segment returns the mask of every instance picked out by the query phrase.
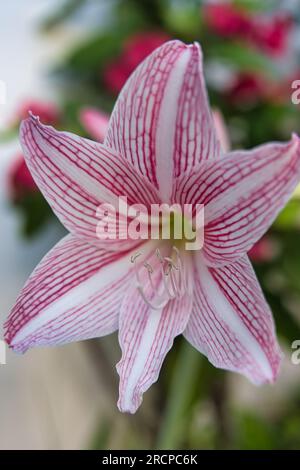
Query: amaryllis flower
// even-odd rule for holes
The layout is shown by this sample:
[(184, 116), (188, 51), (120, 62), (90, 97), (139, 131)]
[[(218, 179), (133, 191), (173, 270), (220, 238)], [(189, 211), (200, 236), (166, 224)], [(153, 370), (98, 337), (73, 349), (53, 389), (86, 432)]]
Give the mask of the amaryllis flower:
[[(120, 396), (118, 405), (121, 411), (135, 412), (141, 403), (143, 394), (158, 377), (162, 363), (176, 336), (181, 334), (216, 366), (243, 374), (256, 384), (274, 381), (278, 373), (280, 357), (272, 316), (246, 253), (269, 227), (294, 190), (300, 178), (300, 143), (296, 134), (288, 143), (270, 143), (248, 151), (222, 153), (211, 116), (203, 76), (201, 51), (198, 44), (186, 45), (176, 40), (167, 43), (156, 50), (137, 68), (124, 87), (113, 110), (104, 144), (94, 142), (42, 125), (38, 118), (32, 116), (21, 125), (21, 140), (30, 170), (41, 190), (62, 222), (70, 232), (42, 261), (30, 277), (6, 323), (6, 341), (16, 351), (23, 352), (32, 346), (55, 345), (110, 334), (118, 329), (122, 356), (117, 368), (120, 378)], [(139, 203), (149, 208), (153, 203), (205, 204), (204, 244), (201, 250), (187, 251), (185, 240), (134, 240), (127, 238), (101, 240), (96, 237), (96, 211), (100, 203), (108, 202), (114, 205), (119, 195), (128, 197), (128, 204)]]

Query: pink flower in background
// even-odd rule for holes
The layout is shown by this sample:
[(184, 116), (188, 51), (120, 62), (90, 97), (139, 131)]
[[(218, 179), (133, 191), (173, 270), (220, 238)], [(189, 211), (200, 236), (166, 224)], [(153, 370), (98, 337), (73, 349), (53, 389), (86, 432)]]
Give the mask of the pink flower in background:
[(144, 59), (153, 51), (171, 38), (164, 32), (151, 31), (149, 32), (139, 33), (127, 39), (123, 47), (122, 55), (116, 60), (108, 64), (107, 65), (103, 73), (103, 79), (107, 89), (114, 93), (118, 93), (121, 89), (130, 75), (143, 59)]
[(255, 244), (248, 253), (250, 258), (253, 262), (266, 262), (270, 261), (274, 259), (278, 253), (278, 248), (276, 243), (268, 236), (265, 236)]
[(17, 201), (22, 200), (23, 197), (33, 192), (39, 191), (35, 183), (27, 166), (22, 154), (19, 154), (13, 162), (10, 168), (8, 178), (9, 192), (10, 196), (13, 201)]
[(108, 90), (113, 93), (116, 94), (121, 90), (127, 79), (131, 75), (131, 70), (129, 66), (126, 62), (121, 59), (118, 61), (112, 62), (107, 64), (103, 73), (103, 81)]
[(208, 26), (212, 31), (221, 36), (228, 37), (247, 37), (252, 28), (251, 17), (245, 11), (240, 9), (234, 5), (227, 3), (216, 3), (204, 5), (202, 10), (203, 12), (204, 24)]
[(109, 115), (97, 109), (88, 107), (81, 110), (80, 113), (80, 120), (82, 125), (85, 129), (90, 135), (92, 137), (99, 142), (103, 142), (108, 128), (109, 119)]
[(265, 97), (266, 97), (267, 93), (268, 87), (265, 80), (257, 74), (251, 73), (239, 73), (235, 79), (226, 93), (228, 98), (230, 102), (240, 107), (245, 105), (247, 106), (256, 104), (260, 100)]
[(290, 16), (284, 13), (278, 14), (268, 17), (260, 15), (255, 15), (230, 3), (215, 3), (202, 6), (204, 22), (210, 30), (217, 34), (226, 38), (238, 39), (242, 39), (271, 55), (276, 56), (282, 56), (286, 51), (288, 38), (293, 24)]
[(60, 116), (59, 110), (57, 106), (52, 103), (39, 101), (40, 100), (28, 100), (22, 104), (17, 113), (18, 120), (22, 120), (27, 118), (29, 112), (40, 117), (40, 118), (45, 124), (49, 124), (54, 125), (58, 123)]
[(282, 15), (277, 15), (270, 18), (262, 18), (258, 17), (253, 23), (252, 30), (252, 38), (255, 45), (269, 54), (275, 56), (282, 56), (287, 52), (288, 39), (293, 23), (290, 16), (281, 14)]
[(278, 80), (267, 78), (258, 74), (250, 73), (239, 73), (225, 91), (225, 94), (230, 103), (240, 108), (252, 106), (256, 105), (258, 102), (263, 101), (276, 104), (288, 104), (291, 100), (291, 96), (293, 91), (292, 84), (294, 80), (298, 80), (300, 76), (300, 72), (295, 72), (286, 78), (282, 78)]
[(128, 38), (124, 45), (123, 54), (126, 61), (133, 71), (139, 64), (143, 60), (152, 52), (171, 38), (165, 32), (159, 31), (150, 31), (148, 32), (142, 32)]
[[(295, 135), (288, 143), (269, 143), (248, 151), (223, 152), (217, 137), (207, 98), (202, 69), (202, 54), (198, 44), (186, 45), (179, 41), (169, 41), (153, 52), (133, 73), (120, 94), (111, 117), (104, 145), (42, 125), (38, 118), (31, 117), (22, 123), (21, 142), (31, 172), (51, 207), (70, 233), (40, 263), (28, 280), (5, 324), (5, 339), (15, 351), (22, 352), (33, 346), (54, 345), (106, 335), (118, 330), (122, 356), (117, 368), (120, 378), (120, 395), (118, 405), (121, 411), (135, 412), (141, 403), (143, 393), (157, 380), (162, 363), (176, 336), (181, 334), (216, 366), (241, 373), (257, 384), (275, 381), (279, 370), (280, 354), (271, 313), (246, 254), (267, 230), (292, 194), (300, 179), (300, 139)], [(96, 237), (96, 210), (102, 202), (109, 202), (115, 206), (119, 195), (128, 197), (128, 204), (143, 203), (148, 209), (153, 203), (205, 204), (204, 247), (197, 251), (186, 251), (184, 241), (158, 240), (140, 241), (129, 239), (101, 240)]]

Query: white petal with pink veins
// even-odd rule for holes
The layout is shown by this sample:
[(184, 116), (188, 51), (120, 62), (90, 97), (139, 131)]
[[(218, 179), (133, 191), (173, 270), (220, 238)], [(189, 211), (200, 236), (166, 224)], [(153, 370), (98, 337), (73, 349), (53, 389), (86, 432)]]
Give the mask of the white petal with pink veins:
[(202, 53), (198, 44), (186, 45), (179, 41), (170, 41), (155, 51), (144, 61), (140, 65), (128, 80), (117, 101), (111, 117), (105, 144), (116, 150), (122, 157), (130, 161), (139, 172), (158, 188), (165, 202), (169, 200), (172, 190), (173, 178), (182, 172), (187, 170), (197, 163), (218, 157), (220, 153), (220, 147), (215, 131), (210, 111), (204, 82), (202, 66)]
[(193, 204), (202, 203), (205, 208), (205, 232), (204, 249), (205, 259), (208, 264), (214, 266), (222, 265), (236, 260), (252, 248), (254, 244), (267, 230), (291, 196), (300, 179), (300, 140), (295, 134), (292, 140), (285, 144), (280, 143), (266, 144), (249, 151), (238, 151), (230, 153), (217, 161), (205, 164), (178, 178), (175, 196), (176, 202)]
[(273, 382), (277, 376), (280, 362), (280, 353), (276, 338), (272, 316), (258, 283), (255, 274), (247, 257), (243, 257), (240, 261), (222, 268), (209, 268), (204, 264), (202, 256), (198, 256), (195, 265), (196, 278), (194, 288), (194, 307), (185, 334), (186, 338), (198, 349), (206, 355), (215, 366), (243, 373), (254, 383)]
[(21, 130), (21, 140), (27, 164), (37, 184), (55, 213), (69, 231), (93, 243), (117, 249), (128, 249), (136, 243), (132, 240), (107, 240), (103, 243), (97, 237), (96, 230), (98, 221), (97, 210), (100, 204), (107, 203), (113, 205), (118, 212), (119, 196), (127, 197), (128, 205), (139, 203), (144, 204), (147, 208), (152, 203), (160, 201), (155, 188), (132, 168), (129, 163), (121, 159), (113, 152), (99, 143), (84, 139), (69, 133), (59, 132), (48, 126), (44, 126), (34, 117), (23, 122)]
[[(40, 263), (30, 277), (19, 297), (6, 323), (6, 339), (12, 348), (22, 352), (35, 345), (42, 345), (59, 344), (108, 334), (117, 329), (121, 302), (134, 276), (130, 259), (134, 251), (125, 253), (109, 252), (89, 244), (73, 236), (69, 235), (56, 245)], [(153, 250), (153, 246), (151, 242), (143, 246), (146, 253)]]
[[(131, 289), (127, 294), (121, 306), (119, 329), (119, 340), (122, 351), (122, 358), (117, 367), (120, 378), (120, 393), (118, 405), (121, 411), (135, 412), (142, 402), (142, 394), (157, 380), (164, 358), (172, 346), (175, 337), (183, 332), (187, 324), (192, 309), (192, 279), (190, 279), (189, 287), (190, 292), (177, 299), (171, 300), (160, 308), (151, 308), (144, 300), (136, 289)], [(150, 285), (147, 274), (145, 270), (142, 280), (146, 297), (156, 296), (162, 285), (162, 278), (158, 275), (154, 277), (155, 290)], [(152, 266), (155, 266), (155, 262), (150, 261)], [(186, 269), (191, 268), (187, 264)]]
[(122, 350), (122, 359), (117, 367), (120, 378), (120, 396), (118, 404), (121, 411), (135, 412), (142, 402), (142, 395), (158, 378), (162, 363), (167, 353), (171, 349), (175, 337), (183, 332), (188, 321), (192, 305), (191, 296), (186, 296), (182, 299), (170, 301), (162, 310), (151, 310), (139, 296), (137, 292), (131, 292), (123, 303), (120, 316), (119, 339)]

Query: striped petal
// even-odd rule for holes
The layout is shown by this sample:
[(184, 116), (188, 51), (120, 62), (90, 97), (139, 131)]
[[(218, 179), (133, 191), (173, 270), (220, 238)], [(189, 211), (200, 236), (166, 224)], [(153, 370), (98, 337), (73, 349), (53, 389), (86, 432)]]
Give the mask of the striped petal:
[[(32, 117), (21, 124), (21, 141), (27, 164), (37, 184), (57, 216), (69, 231), (90, 242), (98, 245), (112, 248), (125, 249), (132, 246), (134, 242), (130, 240), (105, 240), (101, 242), (97, 237), (96, 232), (98, 222), (97, 211), (100, 204), (108, 203), (114, 206), (118, 212), (119, 196), (126, 196), (128, 205), (139, 203), (149, 207), (152, 202), (159, 202), (156, 189), (133, 169), (130, 164), (121, 159), (113, 152), (99, 143), (88, 140), (66, 132), (59, 132), (48, 126), (43, 126), (37, 118)], [(125, 224), (124, 217), (120, 216), (120, 227)]]
[(172, 191), (173, 178), (198, 163), (218, 156), (220, 150), (209, 108), (202, 70), (202, 53), (198, 44), (186, 45), (179, 41), (170, 41), (154, 51), (136, 70), (126, 83), (116, 103), (110, 122), (105, 144), (113, 148), (126, 159), (152, 183), (158, 188), (164, 202), (169, 202)]
[(212, 112), (213, 121), (215, 126), (216, 133), (218, 137), (223, 154), (224, 153), (226, 153), (230, 151), (231, 144), (230, 143), (230, 137), (224, 121), (224, 118), (220, 110), (216, 109), (215, 108)]
[(68, 235), (50, 251), (37, 267), (27, 282), (16, 303), (5, 325), (6, 332), (5, 337), (7, 342), (15, 351), (24, 352), (30, 347), (44, 345), (56, 345), (109, 334), (117, 329), (120, 306), (124, 295), (128, 288), (132, 279), (130, 258), (131, 252), (121, 254), (101, 249), (76, 238), (72, 235)]
[[(175, 337), (183, 332), (186, 327), (192, 308), (192, 296), (186, 294), (181, 299), (171, 300), (162, 309), (151, 309), (144, 301), (135, 287), (133, 286), (124, 299), (121, 307), (119, 329), (119, 341), (122, 351), (122, 358), (116, 367), (120, 377), (118, 408), (124, 412), (135, 413), (142, 401), (142, 395), (153, 383), (157, 381), (164, 358), (172, 346)], [(149, 285), (144, 277), (145, 290), (150, 295)], [(160, 287), (158, 281), (157, 291)]]
[(300, 179), (300, 140), (298, 136), (294, 135), (291, 141), (285, 144), (275, 143), (260, 146), (251, 151), (237, 151), (228, 154), (217, 162), (208, 163), (179, 179), (177, 188), (176, 197), (179, 202), (193, 204), (202, 203), (205, 207), (205, 231), (204, 252), (207, 264), (214, 266), (219, 266), (236, 260), (252, 248), (254, 244), (268, 229), (280, 211), (290, 198)]
[(247, 256), (242, 257), (239, 261), (221, 268), (208, 268), (204, 263), (202, 258), (198, 255), (195, 266), (194, 304), (192, 313), (186, 330), (184, 334), (188, 341), (201, 352), (206, 355), (212, 364), (217, 367), (241, 373), (248, 377), (255, 384), (274, 381), (278, 374), (281, 356), (275, 334), (272, 316)]

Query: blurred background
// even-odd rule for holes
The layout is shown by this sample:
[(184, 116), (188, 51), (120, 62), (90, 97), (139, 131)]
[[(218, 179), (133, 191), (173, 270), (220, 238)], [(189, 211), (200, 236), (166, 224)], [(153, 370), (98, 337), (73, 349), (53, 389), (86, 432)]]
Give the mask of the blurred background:
[[(119, 91), (132, 71), (150, 52), (168, 39), (178, 38), (186, 42), (199, 41), (204, 49), (205, 71), (211, 103), (224, 119), (227, 127), (227, 146), (233, 148), (249, 148), (267, 141), (289, 139), (292, 131), (300, 133), (300, 106), (292, 103), (293, 82), (300, 79), (300, 0), (243, 0), (221, 1), (181, 0), (11, 0), (1, 5), (0, 52), (0, 221), (0, 315), (2, 324), (27, 277), (41, 258), (65, 233), (33, 182), (24, 162), (18, 140), (19, 123), (29, 110), (40, 116), (42, 121), (96, 140), (102, 141), (106, 122)], [(135, 416), (121, 415), (117, 410), (117, 375), (115, 369), (120, 353), (116, 336), (54, 348), (33, 350), (20, 357), (7, 350), (6, 365), (0, 365), (0, 449), (128, 449), (132, 448), (269, 449), (300, 449), (300, 364), (292, 364), (292, 343), (300, 338), (300, 188), (269, 232), (249, 253), (274, 314), (279, 337), (285, 356), (280, 377), (276, 384), (256, 388), (240, 376), (214, 369), (208, 361), (179, 338), (167, 357), (158, 382), (145, 395), (143, 405)]]

